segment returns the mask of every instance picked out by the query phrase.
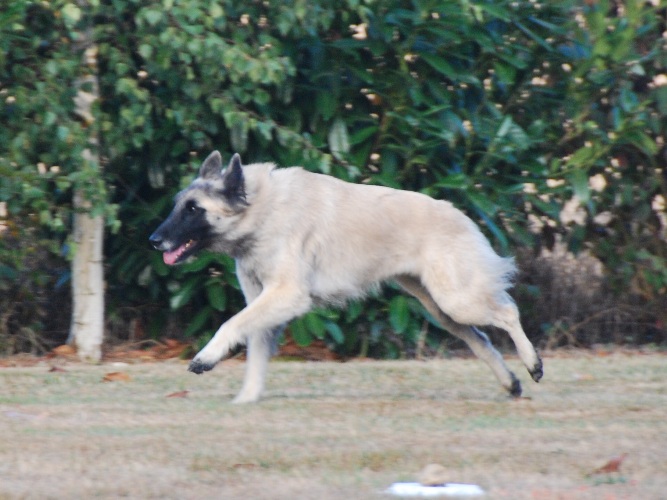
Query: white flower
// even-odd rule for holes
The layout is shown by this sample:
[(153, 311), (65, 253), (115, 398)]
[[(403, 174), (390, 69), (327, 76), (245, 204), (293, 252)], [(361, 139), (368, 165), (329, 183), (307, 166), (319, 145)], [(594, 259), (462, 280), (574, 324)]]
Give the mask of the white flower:
[(667, 85), (667, 74), (660, 74), (653, 77), (653, 84), (657, 87), (663, 86)]
[(559, 217), (562, 224), (567, 225), (573, 223), (579, 225), (585, 225), (586, 213), (582, 206), (579, 198), (575, 194), (570, 200), (565, 203)]
[(602, 226), (606, 226), (610, 223), (613, 218), (613, 214), (612, 213), (608, 211), (604, 211), (595, 216), (593, 220), (597, 224)]
[(524, 183), (523, 188), (524, 193), (531, 194), (537, 194), (536, 184), (532, 183)]
[(602, 192), (605, 188), (607, 184), (605, 177), (601, 174), (597, 174), (589, 178), (589, 185), (591, 189), (598, 192)]

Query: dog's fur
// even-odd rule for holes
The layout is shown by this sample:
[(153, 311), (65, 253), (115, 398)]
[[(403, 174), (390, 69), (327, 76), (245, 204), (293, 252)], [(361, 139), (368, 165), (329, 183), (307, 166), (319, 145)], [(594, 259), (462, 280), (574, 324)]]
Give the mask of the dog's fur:
[(418, 299), (446, 330), (465, 341), (476, 355), (488, 364), (504, 388), (513, 396), (521, 395), (521, 385), (487, 337), (473, 325), (493, 325), (506, 330), (514, 341), (521, 359), (536, 382), (542, 377), (542, 362), (521, 327), (518, 309), (506, 290), (515, 271), (513, 260), (498, 256), (473, 221), (446, 201), (438, 201), (421, 194), (377, 186), (351, 184), (329, 176), (309, 172), (297, 167), (277, 169), (270, 162), (243, 166), (237, 153), (223, 172), (221, 155), (216, 150), (203, 163), (197, 179), (176, 197), (174, 210), (149, 239), (156, 249), (163, 251), (166, 264), (176, 264), (204, 248), (229, 254), (236, 259), (237, 274), (248, 306), (223, 324), (206, 347), (195, 356), (188, 369), (197, 374), (210, 370), (238, 344), (247, 343), (247, 367), (243, 388), (234, 400), (238, 403), (257, 401), (262, 394), (272, 340), (284, 325), (319, 304), (343, 304), (347, 299), (362, 296), (371, 288), (387, 280), (393, 280)]

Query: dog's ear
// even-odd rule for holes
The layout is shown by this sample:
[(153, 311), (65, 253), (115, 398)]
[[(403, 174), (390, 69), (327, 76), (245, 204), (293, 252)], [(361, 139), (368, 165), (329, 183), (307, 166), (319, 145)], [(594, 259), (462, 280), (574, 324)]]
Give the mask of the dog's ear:
[(226, 197), (232, 205), (238, 204), (247, 205), (245, 189), (245, 182), (240, 155), (236, 152), (230, 161), (229, 165), (225, 170), (223, 174), (223, 189), (222, 194)]
[(211, 179), (221, 174), (222, 166), (222, 158), (220, 152), (216, 150), (211, 153), (204, 161), (199, 171), (199, 177), (203, 179)]

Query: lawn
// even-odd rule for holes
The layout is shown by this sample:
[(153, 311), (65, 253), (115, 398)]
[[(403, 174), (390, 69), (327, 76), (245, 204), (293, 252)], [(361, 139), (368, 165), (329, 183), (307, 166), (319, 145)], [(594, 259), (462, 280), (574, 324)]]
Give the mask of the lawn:
[[(186, 362), (89, 365), (58, 361), (58, 371), (50, 371), (56, 360), (0, 369), (0, 498), (110, 498), (349, 499), (386, 498), (382, 492), (395, 481), (412, 481), (429, 462), (443, 465), (451, 482), (477, 483), (493, 499), (654, 499), (667, 498), (667, 356), (660, 353), (600, 353), (578, 352), (545, 356), (545, 378), (535, 385), (516, 359), (509, 360), (524, 384), (524, 399), (508, 399), (481, 361), (459, 358), (427, 361), (357, 362), (271, 362), (266, 399), (255, 405), (236, 406), (228, 403), (240, 386), (245, 365), (234, 359), (199, 377), (186, 372)], [(618, 472), (594, 473), (609, 460), (627, 452)], [(107, 382), (103, 380), (110, 372), (119, 372)]]

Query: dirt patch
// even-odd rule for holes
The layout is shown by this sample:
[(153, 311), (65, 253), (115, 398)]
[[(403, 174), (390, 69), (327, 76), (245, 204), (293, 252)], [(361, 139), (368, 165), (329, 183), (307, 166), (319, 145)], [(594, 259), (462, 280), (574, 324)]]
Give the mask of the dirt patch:
[[(227, 403), (240, 387), (244, 364), (233, 360), (198, 378), (186, 372), (186, 362), (86, 365), (66, 361), (53, 372), (48, 362), (0, 369), (0, 498), (193, 498), (197, 497), (273, 499), (290, 498), (379, 498), (392, 482), (414, 480), (423, 466), (439, 462), (450, 472), (450, 481), (480, 484), (491, 498), (534, 499), (663, 498), (667, 487), (667, 449), (664, 437), (667, 433), (667, 357), (661, 354), (610, 354), (598, 356), (580, 352), (570, 356), (546, 357), (544, 381), (537, 386), (522, 374), (527, 398), (512, 401), (503, 394), (484, 365), (474, 359), (357, 363), (273, 362), (270, 367), (267, 398), (259, 404), (239, 407)], [(622, 453), (628, 454), (617, 472), (593, 474), (595, 470)], [(109, 373), (122, 373), (128, 376), (102, 382)], [(519, 373), (518, 361), (509, 360)]]

